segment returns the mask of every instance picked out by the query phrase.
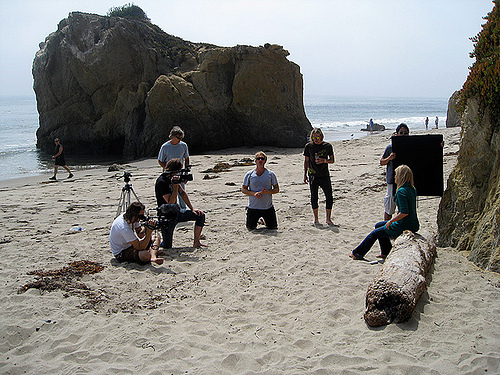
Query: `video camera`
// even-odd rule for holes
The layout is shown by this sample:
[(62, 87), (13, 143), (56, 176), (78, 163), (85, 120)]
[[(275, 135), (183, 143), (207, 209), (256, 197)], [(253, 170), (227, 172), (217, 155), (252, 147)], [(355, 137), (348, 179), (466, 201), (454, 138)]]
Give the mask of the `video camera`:
[(122, 177), (124, 178), (124, 182), (126, 183), (130, 182), (132, 174), (130, 172), (124, 171), (124, 173)]
[[(157, 216), (150, 216), (141, 218), (144, 223), (143, 225), (153, 230), (164, 228), (168, 227), (172, 221), (176, 219), (178, 213), (179, 213), (180, 209), (178, 204), (164, 204), (156, 208)], [(152, 226), (148, 224), (150, 220), (156, 220), (156, 225)]]
[(162, 172), (164, 173), (168, 176), (173, 184), (177, 184), (182, 183), (193, 180), (193, 176), (190, 172), (191, 168), (190, 164), (184, 168), (176, 171), (167, 171), (169, 170)]

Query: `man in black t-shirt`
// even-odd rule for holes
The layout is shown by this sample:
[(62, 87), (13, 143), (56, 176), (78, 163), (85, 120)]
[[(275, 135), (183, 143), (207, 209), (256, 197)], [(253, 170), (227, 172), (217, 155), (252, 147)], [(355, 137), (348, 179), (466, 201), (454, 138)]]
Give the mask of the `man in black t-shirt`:
[(179, 222), (191, 221), (195, 221), (194, 232), (194, 238), (193, 247), (198, 247), (205, 246), (200, 241), (201, 234), (205, 221), (205, 215), (203, 211), (194, 209), (187, 194), (181, 186), (178, 174), (170, 172), (179, 171), (182, 167), (182, 163), (180, 159), (172, 159), (166, 163), (166, 170), (158, 178), (155, 185), (155, 192), (158, 208), (164, 204), (177, 204), (177, 196), (180, 195), (190, 210), (180, 210), (177, 214), (176, 218), (166, 227), (162, 227), (162, 242), (160, 246), (164, 248), (172, 248), (173, 234), (175, 227)]
[(319, 224), (318, 213), (318, 195), (319, 187), (321, 187), (325, 195), (326, 201), (326, 223), (329, 225), (334, 225), (331, 219), (331, 214), (333, 203), (333, 198), (331, 182), (328, 165), (334, 163), (334, 154), (332, 145), (328, 142), (324, 142), (324, 136), (320, 128), (314, 128), (310, 135), (310, 142), (306, 144), (303, 154), (305, 158), (304, 163), (304, 183), (309, 183), (311, 195), (311, 205), (314, 217), (314, 225)]
[[(394, 196), (396, 192), (395, 188), (394, 173), (393, 161), (396, 157), (396, 155), (392, 150), (392, 143), (387, 146), (380, 160), (380, 165), (386, 166), (386, 173), (387, 191), (386, 195), (384, 199), (384, 220), (388, 221), (393, 217), (391, 216), (395, 213), (396, 205), (394, 200)], [(392, 136), (405, 136), (409, 135), (409, 127), (405, 123), (401, 123), (401, 124), (397, 126), (396, 131)]]

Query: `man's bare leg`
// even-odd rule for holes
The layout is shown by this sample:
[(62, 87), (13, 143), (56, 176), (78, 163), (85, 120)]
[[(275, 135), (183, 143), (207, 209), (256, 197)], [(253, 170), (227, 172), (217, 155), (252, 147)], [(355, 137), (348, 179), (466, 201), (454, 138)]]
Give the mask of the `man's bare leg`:
[(155, 263), (159, 265), (163, 264), (164, 260), (163, 258), (158, 258), (157, 256), (159, 249), (160, 241), (160, 237), (156, 235), (152, 237), (153, 243), (149, 249), (148, 250), (140, 251), (139, 254), (140, 259), (144, 262), (148, 262)]
[(194, 230), (194, 238), (193, 247), (206, 247), (207, 245), (202, 244), (200, 240), (201, 234), (203, 227), (195, 225)]
[(56, 177), (58, 170), (58, 165), (55, 165), (54, 168), (54, 173), (51, 179), (56, 179)]

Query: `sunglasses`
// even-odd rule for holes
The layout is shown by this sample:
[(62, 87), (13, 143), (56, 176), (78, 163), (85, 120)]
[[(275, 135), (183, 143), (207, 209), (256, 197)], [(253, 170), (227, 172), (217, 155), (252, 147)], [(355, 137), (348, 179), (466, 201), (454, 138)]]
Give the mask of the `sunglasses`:
[(265, 158), (263, 157), (256, 157), (255, 160), (265, 160)]

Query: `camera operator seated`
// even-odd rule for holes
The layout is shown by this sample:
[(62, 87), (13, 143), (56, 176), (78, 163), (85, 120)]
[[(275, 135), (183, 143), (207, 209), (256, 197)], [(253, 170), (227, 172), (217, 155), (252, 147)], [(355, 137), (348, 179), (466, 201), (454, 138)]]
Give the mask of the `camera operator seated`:
[(201, 233), (205, 222), (205, 214), (200, 210), (194, 209), (187, 194), (180, 184), (183, 177), (181, 172), (182, 164), (180, 159), (175, 158), (168, 161), (166, 165), (165, 170), (158, 178), (155, 185), (155, 190), (158, 208), (164, 204), (177, 204), (177, 196), (180, 195), (190, 210), (182, 210), (177, 213), (176, 218), (171, 221), (166, 227), (161, 227), (163, 240), (161, 244), (162, 248), (172, 248), (173, 234), (175, 227), (179, 222), (191, 221), (195, 221), (194, 232), (194, 238), (193, 247), (207, 246), (200, 242)]
[[(125, 212), (116, 218), (113, 223), (110, 231), (109, 240), (112, 253), (119, 262), (134, 262), (143, 265), (153, 262), (157, 264), (163, 264), (164, 258), (157, 258), (160, 240), (158, 236), (152, 236), (153, 230), (146, 226), (141, 226), (140, 221), (146, 219), (144, 215), (145, 211), (145, 206), (139, 202), (132, 202)], [(150, 219), (149, 226), (154, 227), (155, 221)]]

